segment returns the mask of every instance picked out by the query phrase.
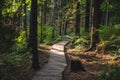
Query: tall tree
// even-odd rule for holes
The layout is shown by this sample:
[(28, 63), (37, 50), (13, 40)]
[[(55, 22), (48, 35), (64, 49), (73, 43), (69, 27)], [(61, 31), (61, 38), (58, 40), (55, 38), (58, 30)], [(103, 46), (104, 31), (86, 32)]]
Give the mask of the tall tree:
[(40, 41), (42, 44), (43, 40), (43, 16), (42, 18), (43, 14), (43, 5), (41, 5), (41, 16), (40, 14), (41, 20), (41, 25), (40, 23), (41, 27), (41, 34)]
[(39, 69), (39, 65), (38, 56), (37, 41), (37, 0), (32, 0), (31, 3), (31, 7), (30, 20), (30, 25), (29, 36), (29, 40), (28, 47), (30, 48), (33, 55), (32, 64), (32, 68), (35, 69)]
[(89, 23), (90, 19), (90, 3), (91, 1), (90, 0), (86, 0), (86, 5), (85, 9), (86, 7), (85, 14), (85, 31), (88, 32), (89, 31), (89, 27), (90, 21)]
[[(2, 13), (2, 9), (0, 5), (0, 23), (1, 25)], [(1, 5), (1, 0), (0, 3)]]
[(64, 29), (64, 35), (67, 35), (67, 32), (68, 22), (69, 21), (65, 20)]
[(27, 8), (26, 1), (27, 0), (23, 0), (24, 4), (24, 12), (25, 16), (24, 17), (24, 27), (26, 38), (26, 43), (28, 41), (28, 37), (27, 28), (27, 11), (26, 6)]
[(48, 2), (46, 1), (44, 1), (43, 8), (43, 24), (46, 25), (46, 19), (48, 10), (47, 6)]
[(106, 0), (106, 14), (105, 25), (108, 26), (108, 22), (109, 14), (109, 0)]
[(62, 21), (59, 19), (62, 17), (62, 13), (60, 12), (61, 8), (62, 0), (58, 0), (58, 10), (59, 8), (58, 19), (60, 20), (59, 23), (58, 28), (59, 26), (59, 34), (61, 37), (62, 33)]
[(51, 13), (51, 20), (50, 25), (53, 27), (52, 32), (52, 40), (54, 37), (54, 31), (55, 19), (55, 0), (51, 0), (51, 6), (52, 4)]
[(4, 2), (5, 4), (5, 0), (0, 0), (0, 27), (2, 24), (2, 20), (3, 22), (2, 17), (3, 19), (2, 12), (2, 11), (5, 5)]
[(75, 35), (78, 36), (79, 36), (80, 30), (80, 1), (78, 0), (77, 2), (76, 9), (76, 13), (75, 26)]
[(93, 25), (91, 31), (92, 29), (91, 34), (91, 43), (89, 51), (90, 50), (95, 50), (97, 45), (99, 42), (99, 30), (98, 30), (100, 26), (101, 20), (101, 13), (100, 8), (101, 4), (101, 0), (93, 0), (93, 5), (94, 9), (93, 16)]

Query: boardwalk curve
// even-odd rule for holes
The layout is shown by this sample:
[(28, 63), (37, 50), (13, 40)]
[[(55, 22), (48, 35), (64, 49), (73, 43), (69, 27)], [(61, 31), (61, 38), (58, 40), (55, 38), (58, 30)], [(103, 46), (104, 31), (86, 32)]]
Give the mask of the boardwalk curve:
[(40, 70), (36, 73), (32, 80), (62, 80), (62, 73), (65, 68), (67, 65), (65, 57), (65, 51), (64, 53), (65, 48), (64, 48), (67, 43), (68, 45), (68, 41), (61, 41), (53, 45), (52, 50), (51, 48), (49, 62)]

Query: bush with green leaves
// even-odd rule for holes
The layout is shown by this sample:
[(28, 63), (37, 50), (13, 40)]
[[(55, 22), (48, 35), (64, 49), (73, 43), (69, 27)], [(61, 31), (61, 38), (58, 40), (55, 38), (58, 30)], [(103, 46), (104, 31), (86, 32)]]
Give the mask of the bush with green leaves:
[[(57, 31), (57, 28), (54, 27), (48, 26), (47, 25), (42, 26), (42, 28), (41, 28), (41, 26), (38, 28), (38, 41), (41, 42), (41, 38), (42, 38), (42, 43), (48, 44), (54, 41), (58, 38), (58, 31)], [(53, 29), (54, 29), (54, 39), (52, 38), (52, 35), (53, 35)], [(41, 33), (41, 31), (43, 32)], [(41, 30), (42, 29), (42, 30)]]
[[(102, 46), (105, 46), (106, 49), (106, 51), (109, 51), (109, 50), (115, 51), (117, 53), (120, 48), (120, 24), (118, 24), (113, 26), (103, 26), (100, 28), (99, 34), (100, 34), (100, 39), (101, 41), (100, 44), (97, 45), (102, 45)], [(117, 51), (117, 52), (116, 51)]]
[(29, 69), (30, 71), (31, 65), (32, 54), (29, 52), (19, 53), (13, 52), (9, 54), (1, 54), (0, 57), (0, 74), (1, 72), (0, 76), (0, 80), (19, 80), (20, 76), (22, 78), (27, 71), (28, 73)]
[(100, 39), (103, 40), (111, 40), (118, 39), (116, 38), (120, 36), (120, 24), (117, 24), (113, 26), (102, 26), (100, 29)]
[(80, 37), (73, 38), (75, 39), (73, 43), (73, 44), (76, 50), (77, 49), (83, 49), (87, 48), (90, 42), (89, 38), (87, 37), (89, 36), (84, 36)]
[(71, 38), (70, 42), (72, 43), (72, 47), (76, 49), (84, 49), (89, 46), (90, 42), (90, 36), (89, 32), (85, 32), (83, 27), (82, 29), (81, 27), (80, 32), (80, 36), (75, 36)]
[(15, 38), (15, 43), (12, 48), (13, 53), (15, 50), (15, 52), (20, 51), (26, 48), (27, 45), (26, 40), (26, 35), (25, 31), (21, 30), (19, 33), (19, 36)]
[[(51, 42), (52, 41), (51, 37), (52, 38), (51, 34), (52, 36), (52, 27), (48, 26), (42, 26), (42, 29), (41, 26), (39, 26), (38, 29), (38, 41), (39, 43), (43, 42), (41, 43), (46, 43), (46, 44)], [(42, 40), (41, 41), (41, 39), (42, 39)]]
[(15, 44), (15, 40), (19, 33), (15, 28), (8, 27), (4, 26), (0, 26), (0, 39), (1, 37), (0, 42), (0, 55), (2, 53), (9, 52), (14, 44)]
[(120, 80), (120, 66), (109, 66), (111, 67), (107, 67), (105, 71), (101, 73), (101, 74), (98, 79), (95, 80)]

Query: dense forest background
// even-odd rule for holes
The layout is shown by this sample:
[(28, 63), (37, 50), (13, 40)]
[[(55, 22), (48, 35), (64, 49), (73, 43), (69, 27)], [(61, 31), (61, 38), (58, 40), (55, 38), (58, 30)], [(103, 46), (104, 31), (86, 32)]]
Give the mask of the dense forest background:
[[(42, 66), (38, 63), (43, 61), (38, 61), (39, 57), (38, 58), (39, 54), (42, 54), (42, 52), (38, 52), (42, 50), (42, 49), (40, 45), (43, 44), (50, 45), (62, 40), (69, 40), (71, 48), (77, 50), (81, 50), (86, 52), (90, 51), (94, 51), (97, 54), (108, 54), (118, 56), (120, 55), (120, 6), (119, 0), (0, 0), (0, 80), (19, 80), (20, 76), (22, 72), (17, 72), (17, 70), (21, 70), (23, 73), (24, 71), (29, 73), (25, 73), (25, 74), (34, 73), (32, 69), (37, 70)], [(106, 73), (102, 74), (102, 77), (98, 80), (118, 80), (120, 79), (118, 73), (120, 73), (120, 67), (113, 65)], [(114, 76), (114, 79), (111, 79), (111, 74)], [(20, 79), (21, 80), (27, 80), (23, 78), (24, 79)], [(11, 74), (12, 70), (14, 72)], [(28, 78), (30, 78), (29, 75)], [(15, 76), (10, 76), (13, 75)]]

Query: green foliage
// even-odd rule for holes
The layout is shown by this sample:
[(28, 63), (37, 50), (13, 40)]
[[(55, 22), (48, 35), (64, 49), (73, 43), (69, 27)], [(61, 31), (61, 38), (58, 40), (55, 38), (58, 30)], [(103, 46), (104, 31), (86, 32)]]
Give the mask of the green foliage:
[[(26, 66), (29, 65), (29, 62), (28, 64), (26, 62), (22, 62), (25, 60), (29, 60), (33, 57), (32, 56), (30, 52), (23, 53), (19, 53), (13, 52), (10, 54), (8, 54), (0, 55), (0, 63), (4, 64), (5, 65), (22, 65)], [(23, 64), (25, 63), (27, 64)]]
[[(42, 43), (48, 44), (57, 40), (60, 40), (62, 38), (57, 36), (59, 36), (58, 31), (58, 29), (57, 28), (45, 25), (43, 26), (42, 27), (42, 34), (41, 31), (41, 27), (42, 26), (38, 27), (38, 42), (41, 43), (41, 37), (42, 39)], [(54, 38), (52, 38), (52, 35), (54, 35)], [(54, 30), (54, 34), (53, 32)]]
[(88, 48), (88, 46), (90, 43), (90, 37), (89, 33), (84, 31), (84, 28), (81, 28), (80, 31), (80, 36), (76, 36), (72, 38), (70, 42), (72, 43), (72, 47), (76, 49), (85, 49), (87, 46)]
[(80, 37), (76, 38), (78, 37), (74, 38), (75, 40), (74, 39), (73, 44), (75, 48), (76, 49), (86, 49), (84, 48), (88, 47), (88, 46), (90, 42), (88, 38), (87, 40), (87, 36), (82, 36), (84, 37)]
[[(99, 45), (104, 46), (105, 46), (107, 51), (113, 50), (113, 53), (115, 50), (116, 53), (120, 52), (118, 51), (120, 48), (120, 24), (118, 24), (113, 26), (109, 26), (105, 27), (107, 26), (102, 26), (100, 29), (100, 34), (99, 32), (100, 36), (100, 39), (101, 41)], [(118, 52), (116, 52), (116, 51), (117, 51)]]
[(120, 67), (118, 66), (111, 66), (113, 67), (109, 67), (105, 68), (108, 69), (103, 72), (102, 73), (98, 79), (95, 80), (119, 80), (120, 78), (120, 73), (119, 75), (120, 71)]
[(28, 69), (30, 69), (31, 65), (32, 54), (29, 52), (19, 53), (13, 52), (10, 54), (1, 54), (0, 57), (0, 71), (1, 75), (0, 80), (18, 80), (22, 79), (23, 80), (22, 77), (23, 79), (23, 75), (21, 74), (25, 74)]
[(112, 40), (116, 38), (120, 35), (120, 30), (119, 32), (120, 28), (120, 24), (118, 24), (114, 26), (102, 26), (100, 29), (100, 36), (101, 40)]
[(109, 11), (113, 11), (118, 10), (118, 6), (120, 5), (119, 0), (114, 0), (110, 1), (108, 0), (104, 0), (101, 6), (101, 9), (104, 11), (106, 11), (107, 7), (106, 7), (108, 4), (108, 9)]
[(15, 40), (19, 33), (16, 29), (9, 27), (3, 26), (5, 27), (1, 26), (0, 27), (0, 38), (1, 36), (0, 43), (0, 53), (9, 52), (11, 48), (15, 43)]
[(6, 1), (4, 8), (2, 11), (3, 16), (14, 16), (14, 13), (17, 12), (18, 8), (22, 5), (21, 4), (20, 2), (16, 2), (8, 1), (7, 3), (7, 0)]
[(26, 37), (25, 33), (26, 35), (25, 31), (20, 31), (19, 36), (15, 38), (15, 43), (13, 47), (12, 46), (12, 51), (17, 51), (15, 52), (22, 50), (26, 48)]
[[(41, 38), (42, 38), (42, 42), (46, 44), (50, 43), (52, 40), (52, 27), (48, 26), (42, 26), (42, 34), (41, 31), (41, 25), (38, 30), (38, 41), (41, 42)], [(41, 35), (42, 35), (42, 36), (41, 37)]]

